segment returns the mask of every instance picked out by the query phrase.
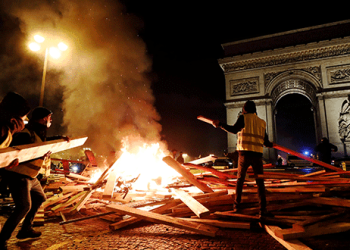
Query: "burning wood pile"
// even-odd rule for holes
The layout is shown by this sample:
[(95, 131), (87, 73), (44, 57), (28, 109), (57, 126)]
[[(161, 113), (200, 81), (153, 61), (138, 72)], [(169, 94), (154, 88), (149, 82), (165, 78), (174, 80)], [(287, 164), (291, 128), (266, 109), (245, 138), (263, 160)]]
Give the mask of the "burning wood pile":
[[(115, 163), (105, 169), (94, 182), (91, 177), (75, 174), (56, 176), (57, 180), (52, 180), (45, 188), (49, 199), (41, 207), (46, 217), (61, 216), (63, 224), (98, 216), (108, 217), (112, 222), (109, 228), (116, 230), (143, 220), (170, 225), (214, 237), (219, 228), (227, 228), (250, 229), (253, 224), (260, 222), (270, 234), (284, 245), (302, 244), (296, 239), (346, 231), (350, 229), (350, 221), (348, 217), (350, 204), (350, 181), (349, 177), (350, 173), (315, 160), (316, 164), (337, 171), (329, 172), (322, 170), (307, 174), (296, 174), (275, 172), (271, 164), (265, 165), (265, 173), (256, 177), (265, 179), (267, 202), (267, 210), (273, 214), (274, 218), (266, 218), (262, 221), (258, 218), (259, 207), (255, 177), (251, 169), (248, 169), (242, 200), (244, 207), (242, 214), (232, 213), (237, 169), (218, 170), (204, 166), (200, 164), (214, 160), (214, 156), (205, 157), (182, 165), (175, 161), (171, 156), (160, 155), (161, 169), (153, 169), (146, 164), (151, 153), (141, 155), (142, 162), (137, 164), (144, 170), (139, 172), (130, 166), (130, 159), (123, 154)], [(66, 216), (83, 210), (105, 211), (102, 213), (78, 219), (66, 220)], [(298, 153), (276, 145), (276, 149), (287, 151), (298, 156)], [(39, 222), (44, 222), (43, 215), (39, 214)], [(137, 184), (143, 181), (148, 183), (142, 187)], [(170, 171), (170, 176), (166, 176), (164, 170)], [(159, 178), (148, 177), (151, 173)], [(143, 175), (147, 177), (142, 179)]]

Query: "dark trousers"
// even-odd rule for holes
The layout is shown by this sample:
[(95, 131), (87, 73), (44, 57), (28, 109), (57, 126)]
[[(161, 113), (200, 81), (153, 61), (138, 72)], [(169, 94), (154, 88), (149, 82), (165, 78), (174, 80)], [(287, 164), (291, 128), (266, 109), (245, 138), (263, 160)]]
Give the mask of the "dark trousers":
[[(252, 166), (254, 173), (254, 175), (263, 174), (263, 165), (262, 158), (261, 154), (253, 152), (239, 152), (238, 165), (237, 179), (236, 190), (236, 194), (234, 204), (236, 208), (241, 202), (242, 191), (245, 178), (248, 167)], [(266, 210), (266, 200), (264, 180), (262, 179), (256, 179), (256, 183), (258, 188), (258, 192), (260, 207), (262, 211)]]
[(23, 218), (25, 218), (22, 225), (22, 230), (29, 230), (32, 226), (33, 220), (38, 210), (41, 205), (46, 199), (45, 195), (39, 181), (35, 178), (34, 179), (13, 173), (8, 174), (8, 183), (11, 194), (15, 204), (15, 208), (13, 212), (7, 220), (4, 225), (1, 231), (0, 236), (0, 241), (4, 241), (8, 240), (15, 229)]

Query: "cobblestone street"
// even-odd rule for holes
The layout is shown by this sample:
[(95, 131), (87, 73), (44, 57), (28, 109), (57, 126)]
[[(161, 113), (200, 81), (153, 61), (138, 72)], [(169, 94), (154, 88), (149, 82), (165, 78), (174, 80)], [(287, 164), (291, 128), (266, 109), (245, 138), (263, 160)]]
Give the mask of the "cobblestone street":
[[(8, 243), (8, 249), (13, 250), (25, 250), (30, 249), (41, 250), (45, 249), (50, 250), (77, 249), (149, 249), (164, 249), (168, 250), (179, 249), (222, 249), (239, 250), (258, 249), (281, 250), (285, 249), (281, 244), (259, 227), (250, 230), (228, 229), (221, 229), (216, 237), (212, 238), (180, 229), (165, 225), (142, 222), (124, 229), (113, 231), (109, 230), (108, 226), (110, 222), (97, 218), (64, 225), (59, 225), (59, 220), (55, 221), (46, 222), (44, 226), (36, 227), (36, 230), (40, 230), (43, 234), (40, 238), (33, 240), (20, 241), (15, 237), (19, 228), (17, 228)], [(349, 249), (349, 232), (346, 233), (316, 237), (303, 240), (301, 241), (312, 249), (324, 249), (328, 250), (333, 249), (341, 250)], [(1, 216), (1, 224), (5, 223), (5, 217)]]
[[(169, 250), (176, 249), (256, 249), (286, 249), (264, 231), (258, 228), (254, 230), (220, 230), (218, 235), (214, 238), (197, 234), (192, 232), (160, 224), (156, 224), (145, 222), (138, 223), (137, 225), (116, 231), (109, 230), (109, 222), (97, 218), (64, 225), (59, 225), (59, 221), (46, 222), (44, 226), (36, 227), (36, 230), (40, 230), (43, 234), (39, 239), (34, 240), (20, 241), (16, 239), (17, 228), (8, 243), (8, 248), (12, 250), (23, 249), (48, 249), (52, 250), (61, 249), (165, 249)], [(5, 219), (2, 215), (0, 223), (4, 223)]]

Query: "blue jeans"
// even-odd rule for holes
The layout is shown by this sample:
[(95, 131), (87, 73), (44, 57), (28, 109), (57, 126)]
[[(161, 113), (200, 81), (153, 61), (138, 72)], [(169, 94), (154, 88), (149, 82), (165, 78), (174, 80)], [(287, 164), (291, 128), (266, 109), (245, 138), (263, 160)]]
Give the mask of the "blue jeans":
[(10, 191), (15, 204), (15, 208), (13, 212), (7, 220), (4, 225), (1, 231), (0, 236), (0, 241), (4, 241), (8, 240), (15, 229), (23, 218), (25, 218), (22, 225), (22, 230), (29, 230), (32, 226), (33, 220), (39, 208), (46, 198), (40, 183), (36, 178), (25, 177), (24, 175), (20, 175), (16, 173), (10, 173), (6, 174)]

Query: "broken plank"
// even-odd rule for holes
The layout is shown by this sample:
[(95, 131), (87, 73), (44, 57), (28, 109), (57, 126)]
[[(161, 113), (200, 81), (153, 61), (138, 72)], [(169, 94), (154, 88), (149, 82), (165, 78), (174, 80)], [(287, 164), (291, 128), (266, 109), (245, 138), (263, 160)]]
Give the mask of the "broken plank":
[[(15, 147), (11, 147), (0, 149), (0, 168), (7, 167), (14, 159), (18, 159), (19, 163), (38, 158), (44, 156), (49, 150), (53, 153), (59, 152), (65, 150), (83, 145), (87, 139), (87, 137), (75, 137), (77, 138), (72, 138), (69, 142), (63, 139), (48, 141), (44, 142), (36, 143), (21, 145)], [(11, 169), (14, 170), (15, 167)]]
[(311, 162), (326, 168), (330, 169), (334, 171), (339, 172), (350, 175), (350, 174), (339, 168), (326, 163), (319, 160), (314, 159), (302, 154), (287, 148), (276, 144), (274, 142), (273, 147), (274, 149), (280, 150), (287, 153), (291, 154), (300, 158)]
[(318, 204), (334, 206), (345, 207), (350, 207), (350, 200), (343, 199), (339, 198), (319, 197), (314, 197), (316, 198), (309, 199), (308, 201), (314, 204)]
[(323, 169), (323, 170), (318, 171), (302, 175), (300, 176), (303, 177), (314, 176), (321, 175), (327, 172), (326, 171), (326, 170)]
[(87, 201), (91, 196), (95, 190), (90, 190), (92, 191), (87, 191), (87, 192), (79, 201), (74, 207), (73, 210), (76, 209), (76, 211), (80, 211), (80, 209), (84, 206)]
[(194, 175), (179, 163), (169, 156), (163, 158), (163, 161), (168, 165), (174, 169), (179, 173), (188, 181), (195, 186), (201, 190), (206, 193), (210, 193), (214, 192), (212, 189), (203, 183), (200, 182), (193, 176)]
[(74, 186), (62, 186), (59, 188), (63, 193), (72, 192), (80, 192), (85, 190), (83, 189), (90, 187), (87, 185), (78, 185)]
[(326, 191), (325, 187), (291, 187), (287, 187), (285, 188), (266, 188), (267, 192), (276, 193), (316, 193), (323, 193)]
[(195, 199), (184, 191), (182, 190), (174, 190), (174, 191), (179, 198), (200, 218), (202, 218), (210, 214), (210, 211)]
[(183, 218), (184, 220), (196, 222), (205, 224), (217, 227), (224, 228), (246, 229), (250, 229), (251, 227), (251, 223), (247, 222), (235, 222), (223, 221), (212, 219), (206, 219), (188, 218)]
[(194, 160), (188, 163), (199, 165), (197, 164), (202, 164), (208, 162), (215, 161), (218, 157), (211, 155), (209, 155), (209, 156)]
[(70, 220), (65, 220), (59, 223), (60, 225), (76, 222), (84, 220), (93, 219), (91, 218), (101, 217), (106, 215), (115, 214), (115, 212), (105, 212), (107, 213), (98, 214), (94, 215), (81, 218), (78, 218)]
[(70, 205), (77, 201), (78, 199), (82, 199), (80, 198), (88, 191), (85, 191), (81, 192), (77, 194), (72, 197), (66, 202), (58, 205), (52, 208), (51, 211), (56, 212), (58, 212)]
[(278, 230), (275, 231), (276, 236), (284, 240), (291, 240), (300, 238), (304, 238), (317, 236), (322, 235), (338, 233), (343, 232), (350, 230), (350, 223), (348, 222), (337, 222), (335, 223), (330, 224), (323, 226), (318, 226), (316, 223), (316, 226), (308, 228), (303, 229), (302, 227), (295, 227), (286, 229)]
[(308, 247), (298, 240), (294, 240), (286, 241), (276, 236), (275, 231), (282, 229), (277, 226), (268, 225), (264, 225), (264, 228), (266, 231), (268, 233), (276, 240), (282, 245), (289, 250), (312, 250), (312, 249)]
[(322, 182), (322, 181), (326, 182), (335, 181), (331, 184), (339, 182), (340, 183), (350, 183), (350, 181), (347, 177), (347, 179), (343, 178), (335, 178), (335, 179), (323, 177), (317, 177), (309, 176), (303, 177), (295, 176), (291, 176), (287, 178), (283, 175), (274, 175), (264, 174), (260, 174), (255, 178), (262, 179), (286, 179), (304, 181), (313, 181)]
[(63, 200), (77, 193), (78, 192), (70, 192), (72, 193), (68, 193), (64, 195), (63, 194), (59, 194), (56, 196), (52, 197), (48, 199), (43, 203), (42, 202), (41, 208), (45, 209), (46, 208), (49, 206), (54, 205), (54, 204)]
[[(142, 218), (134, 217), (130, 217), (132, 218), (125, 219), (116, 223), (111, 224), (109, 225), (110, 229), (115, 230), (119, 229), (124, 227), (135, 223), (142, 220)], [(159, 213), (161, 214), (182, 202), (178, 198), (177, 200), (173, 200), (167, 203), (162, 206), (152, 209), (151, 212), (155, 213)]]
[(124, 213), (129, 215), (138, 217), (146, 220), (151, 222), (160, 223), (176, 227), (192, 231), (208, 236), (215, 237), (218, 230), (218, 228), (210, 226), (188, 221), (181, 219), (149, 212), (144, 211), (134, 208), (130, 208), (124, 205), (119, 205), (113, 204), (106, 207), (113, 211)]
[(107, 182), (104, 188), (103, 196), (101, 197), (106, 198), (112, 198), (115, 186), (115, 180), (116, 182), (118, 172), (117, 171), (115, 167), (110, 173), (107, 179)]
[(233, 178), (237, 178), (237, 177), (231, 174), (222, 172), (215, 169), (198, 165), (187, 163), (183, 164), (188, 167), (195, 168), (201, 170), (207, 171), (213, 174), (222, 179)]

